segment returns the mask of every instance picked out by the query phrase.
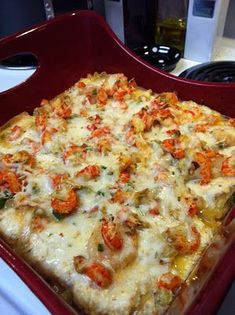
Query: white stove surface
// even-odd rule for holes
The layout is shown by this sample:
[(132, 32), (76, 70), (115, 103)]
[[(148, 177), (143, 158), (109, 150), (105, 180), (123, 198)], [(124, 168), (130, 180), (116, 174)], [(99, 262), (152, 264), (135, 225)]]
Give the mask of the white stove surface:
[(0, 92), (2, 92), (11, 88), (23, 82), (34, 73), (35, 70), (11, 70), (0, 68)]
[[(7, 265), (0, 257), (0, 313), (4, 315), (49, 315), (50, 313), (42, 303), (12, 270)], [(6, 70), (0, 68), (0, 92), (4, 91), (25, 81), (30, 76), (33, 74), (34, 70)], [(235, 315), (235, 283), (234, 283), (224, 301), (217, 315)], [(173, 74), (177, 75), (186, 69), (197, 64), (197, 62), (181, 59), (176, 68), (172, 73)], [(235, 61), (235, 55), (233, 59)]]

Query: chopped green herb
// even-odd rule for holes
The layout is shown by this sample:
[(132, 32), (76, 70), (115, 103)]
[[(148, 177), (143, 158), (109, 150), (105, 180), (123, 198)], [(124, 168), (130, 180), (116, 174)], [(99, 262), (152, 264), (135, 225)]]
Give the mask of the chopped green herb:
[(95, 88), (92, 92), (92, 96), (93, 94), (94, 96), (97, 95), (97, 90)]
[(10, 192), (6, 190), (7, 191), (4, 191), (3, 195), (5, 196), (1, 197), (0, 198), (0, 209), (2, 209), (4, 207), (7, 200), (12, 198), (13, 196)]
[(99, 252), (103, 252), (104, 250), (104, 245), (100, 243), (99, 243), (97, 247), (97, 249)]
[(54, 234), (52, 233), (50, 233), (49, 232), (48, 237), (50, 237)]
[(156, 297), (156, 302), (162, 306), (164, 306), (169, 305), (173, 298), (173, 294), (172, 291), (168, 290), (164, 288), (159, 288)]
[(33, 183), (32, 188), (32, 193), (35, 194), (39, 192), (40, 190), (40, 189), (37, 183)]
[(217, 144), (217, 145), (219, 149), (223, 149), (227, 147), (227, 145), (225, 141), (222, 141)]
[(179, 200), (177, 201), (181, 201), (181, 197), (176, 198)]
[(63, 219), (66, 215), (62, 214), (59, 213), (54, 210), (53, 209), (52, 213), (55, 218), (59, 221)]
[(0, 208), (1, 210), (4, 206), (7, 200), (6, 198), (0, 198)]
[(101, 167), (104, 171), (105, 169), (106, 171), (107, 167), (102, 165)]
[(105, 192), (101, 191), (97, 191), (97, 193), (96, 194), (100, 196), (105, 196)]
[(4, 191), (4, 196), (6, 199), (10, 199), (13, 198), (13, 194), (7, 190)]

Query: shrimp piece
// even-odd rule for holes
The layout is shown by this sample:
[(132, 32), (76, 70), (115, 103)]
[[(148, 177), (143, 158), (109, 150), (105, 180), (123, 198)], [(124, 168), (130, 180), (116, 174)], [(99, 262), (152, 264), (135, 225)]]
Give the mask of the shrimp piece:
[(74, 269), (79, 273), (85, 274), (88, 278), (89, 277), (91, 281), (101, 288), (105, 288), (111, 285), (113, 276), (111, 270), (106, 267), (101, 263), (100, 262), (86, 259), (84, 256), (80, 255), (73, 257)]
[(112, 202), (121, 204), (124, 203), (124, 202), (126, 199), (128, 195), (128, 193), (123, 191), (119, 189), (114, 193), (114, 194), (111, 200)]
[(92, 138), (97, 138), (102, 137), (110, 133), (110, 131), (109, 127), (101, 127), (99, 128), (98, 128), (93, 131), (92, 130), (91, 137)]
[(181, 133), (179, 129), (169, 129), (171, 130), (167, 130), (166, 133), (171, 136), (178, 137), (182, 134)]
[(211, 169), (211, 160), (206, 157), (205, 154), (198, 152), (195, 157), (196, 162), (199, 164), (200, 168), (200, 178), (201, 176), (200, 184), (203, 185), (207, 184), (210, 182), (212, 174)]
[(218, 152), (211, 150), (207, 150), (209, 151), (201, 152), (197, 152), (195, 156), (195, 161), (199, 164), (200, 168), (200, 178), (201, 176), (200, 184), (203, 185), (207, 184), (211, 181), (212, 173), (211, 166), (212, 168), (212, 159), (217, 157), (221, 157), (221, 156)]
[(178, 147), (179, 143), (178, 139), (173, 139), (169, 138), (162, 141), (162, 147), (165, 151), (169, 153), (176, 159), (180, 159), (184, 157), (185, 155), (185, 150), (182, 148)]
[(83, 89), (87, 86), (86, 85), (84, 82), (80, 81), (79, 80), (76, 84), (77, 87), (81, 89)]
[(169, 272), (162, 274), (158, 280), (156, 286), (159, 288), (163, 288), (171, 291), (174, 293), (178, 290), (182, 283), (182, 282), (181, 278), (174, 274), (170, 272)]
[(37, 130), (41, 132), (45, 130), (47, 125), (47, 116), (48, 116), (46, 111), (45, 110), (41, 110), (37, 109), (35, 115), (35, 123)]
[(8, 170), (3, 170), (2, 175), (2, 180), (8, 184), (9, 186), (10, 191), (14, 194), (21, 191), (21, 184), (15, 172)]
[(155, 117), (149, 113), (144, 109), (140, 109), (142, 110), (138, 113), (139, 118), (143, 121), (144, 125), (144, 131), (149, 131), (152, 127), (153, 126), (155, 121)]
[(143, 221), (141, 221), (137, 213), (134, 213), (123, 207), (118, 213), (117, 215), (120, 220), (124, 225), (132, 230), (133, 229), (138, 229), (149, 228), (149, 224)]
[(13, 156), (13, 162), (16, 163), (20, 163), (30, 165), (28, 166), (33, 167), (35, 164), (35, 160), (34, 156), (27, 151), (25, 150), (21, 150), (23, 151), (16, 152)]
[(160, 212), (159, 207), (156, 207), (149, 209), (148, 213), (152, 216), (154, 217), (160, 214)]
[(97, 165), (90, 165), (84, 168), (80, 171), (75, 174), (76, 177), (83, 177), (87, 179), (88, 180), (97, 178), (100, 174), (100, 167)]
[(172, 118), (173, 116), (170, 110), (171, 109), (165, 108), (167, 109), (159, 109), (158, 114), (158, 116), (162, 119)]
[(97, 95), (97, 98), (100, 104), (105, 105), (106, 105), (108, 98), (108, 96), (104, 88), (100, 88)]
[(178, 102), (178, 98), (175, 92), (164, 92), (160, 94), (160, 97), (161, 101), (162, 101), (168, 104), (172, 105), (176, 105)]
[(167, 170), (163, 167), (157, 164), (156, 163), (155, 170), (155, 174), (154, 179), (157, 181), (162, 182), (166, 182), (168, 179), (168, 175)]
[(4, 154), (1, 158), (1, 162), (6, 166), (10, 166), (13, 162), (13, 154), (11, 154), (7, 153), (9, 154)]
[(13, 154), (6, 154), (2, 157), (2, 161), (6, 166), (10, 166), (14, 163), (17, 163), (26, 164), (32, 167), (33, 167), (35, 163), (35, 159), (28, 151), (24, 150), (17, 152)]
[(174, 152), (175, 148), (176, 140), (174, 139), (166, 139), (162, 141), (162, 146), (165, 151), (170, 153)]
[(185, 154), (185, 150), (182, 148), (176, 148), (172, 154), (172, 155), (175, 159), (179, 159), (184, 158)]
[(57, 99), (50, 103), (50, 105), (53, 111), (53, 114), (58, 117), (63, 118), (65, 119), (70, 117), (72, 113), (71, 105), (66, 103), (65, 100), (61, 99), (62, 98), (57, 98)]
[(226, 159), (225, 160), (222, 164), (221, 171), (224, 176), (235, 176), (235, 157), (233, 156), (231, 156)]
[(188, 232), (188, 227), (182, 224), (176, 227), (167, 229), (167, 230), (164, 234), (168, 243), (181, 255), (190, 254), (194, 253), (199, 247), (200, 245), (200, 234), (197, 230), (196, 227), (192, 226)]
[(81, 146), (78, 146), (73, 144), (67, 148), (63, 153), (63, 158), (64, 162), (68, 161), (73, 162), (78, 162), (84, 159), (86, 155), (86, 151), (85, 147)]
[(135, 133), (132, 127), (126, 134), (125, 138), (128, 145), (134, 146), (136, 141), (135, 137)]
[(50, 129), (46, 129), (42, 132), (41, 139), (42, 145), (44, 145), (48, 142), (51, 141), (52, 135), (56, 133), (58, 130), (55, 128), (48, 128)]
[(113, 270), (117, 270), (124, 267), (133, 262), (137, 255), (137, 248), (138, 242), (137, 235), (134, 229), (131, 229), (124, 224), (107, 219), (103, 219), (102, 223), (97, 226), (94, 230), (89, 239), (88, 244), (89, 259), (103, 262), (107, 265), (110, 265)]
[(49, 177), (52, 183), (52, 188), (54, 188), (54, 189), (61, 185), (62, 184), (64, 180), (68, 179), (69, 175), (67, 174), (50, 174)]
[(149, 131), (152, 127), (153, 126), (155, 121), (155, 117), (149, 113), (148, 113), (146, 109), (141, 109), (138, 113), (134, 115), (131, 121), (131, 127), (134, 129), (135, 133), (140, 133), (145, 131)]
[(111, 285), (112, 281), (112, 272), (106, 267), (100, 263), (98, 262), (92, 262), (92, 263), (85, 267), (84, 274), (88, 276), (96, 285), (102, 288), (105, 288)]
[(43, 231), (48, 223), (49, 223), (49, 219), (40, 215), (35, 215), (37, 216), (34, 216), (31, 223), (31, 227), (35, 232), (39, 232), (39, 233)]
[(110, 151), (111, 149), (111, 142), (107, 139), (100, 139), (97, 144), (97, 148), (99, 152), (104, 153), (106, 153)]
[(114, 251), (118, 251), (122, 249), (123, 245), (123, 239), (119, 230), (117, 224), (112, 221), (109, 221), (105, 219), (103, 219), (101, 229), (101, 233), (105, 243), (110, 249)]
[(71, 189), (64, 200), (60, 200), (62, 199), (56, 197), (51, 199), (51, 207), (57, 212), (61, 214), (68, 214), (74, 211), (79, 205), (79, 199), (74, 189)]
[(128, 183), (130, 180), (130, 176), (131, 176), (129, 172), (125, 171), (124, 171), (120, 173), (119, 180), (123, 183)]
[(209, 124), (207, 123), (203, 124), (196, 124), (193, 129), (195, 132), (201, 132), (203, 133), (207, 131), (209, 126)]
[(40, 151), (41, 147), (41, 144), (40, 143), (33, 140), (29, 138), (25, 138), (23, 142), (31, 147), (33, 155), (34, 154), (35, 154)]
[(228, 120), (229, 124), (234, 127), (235, 127), (235, 118), (232, 118)]
[(191, 217), (194, 217), (198, 212), (198, 208), (196, 203), (194, 202), (192, 202), (189, 207), (188, 211), (188, 215)]
[(119, 158), (119, 166), (120, 172), (119, 179), (122, 183), (126, 183), (129, 182), (131, 174), (130, 176), (130, 174), (133, 169), (133, 162), (131, 156), (127, 155), (125, 155), (121, 154)]
[(118, 101), (123, 101), (125, 97), (128, 93), (128, 90), (122, 89), (119, 88), (116, 92), (113, 93), (113, 98)]
[(133, 162), (131, 156), (129, 155), (121, 154), (119, 157), (119, 167), (121, 172), (124, 171), (125, 171), (131, 168)]
[(94, 115), (96, 116), (90, 116), (89, 119), (92, 123), (88, 125), (87, 124), (87, 128), (89, 131), (93, 131), (97, 129), (98, 128), (97, 124), (98, 126), (101, 122), (101, 117), (98, 115)]
[(10, 133), (9, 140), (12, 141), (13, 141), (19, 138), (21, 135), (23, 131), (21, 127), (17, 125), (15, 125), (11, 130), (11, 135)]
[(136, 79), (132, 79), (128, 81), (128, 87), (129, 87), (134, 90), (134, 88), (138, 87), (137, 86), (137, 84), (135, 80)]

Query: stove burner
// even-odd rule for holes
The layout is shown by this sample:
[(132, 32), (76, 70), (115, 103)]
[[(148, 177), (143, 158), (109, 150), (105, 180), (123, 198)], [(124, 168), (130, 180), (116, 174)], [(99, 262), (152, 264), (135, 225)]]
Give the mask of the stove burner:
[(234, 82), (235, 82), (235, 61), (217, 61), (213, 62), (210, 62), (201, 64), (187, 69), (180, 74), (179, 77), (200, 81), (229, 83)]

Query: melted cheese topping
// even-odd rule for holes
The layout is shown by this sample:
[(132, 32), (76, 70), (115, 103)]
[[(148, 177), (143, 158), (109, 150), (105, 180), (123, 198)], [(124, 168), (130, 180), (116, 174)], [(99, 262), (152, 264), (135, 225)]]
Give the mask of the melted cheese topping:
[[(200, 106), (193, 102), (180, 102), (173, 93), (156, 94), (138, 87), (121, 74), (102, 74), (83, 78), (74, 86), (53, 100), (43, 102), (42, 107), (36, 109), (33, 116), (23, 114), (3, 127), (0, 134), (0, 152), (1, 168), (0, 189), (2, 204), (0, 212), (0, 230), (2, 235), (14, 244), (30, 262), (36, 263), (40, 270), (66, 284), (73, 293), (74, 301), (91, 314), (142, 314), (163, 313), (171, 303), (175, 289), (161, 278), (167, 275), (184, 281), (197, 262), (204, 248), (211, 242), (222, 217), (227, 210), (227, 202), (235, 190), (234, 161), (235, 134), (233, 120), (228, 120), (205, 106)], [(75, 265), (76, 257), (81, 257), (85, 262), (84, 267)], [(96, 270), (93, 264), (100, 264), (105, 271)], [(106, 281), (104, 285), (99, 285), (99, 279)], [(89, 267), (93, 266), (92, 275)]]

